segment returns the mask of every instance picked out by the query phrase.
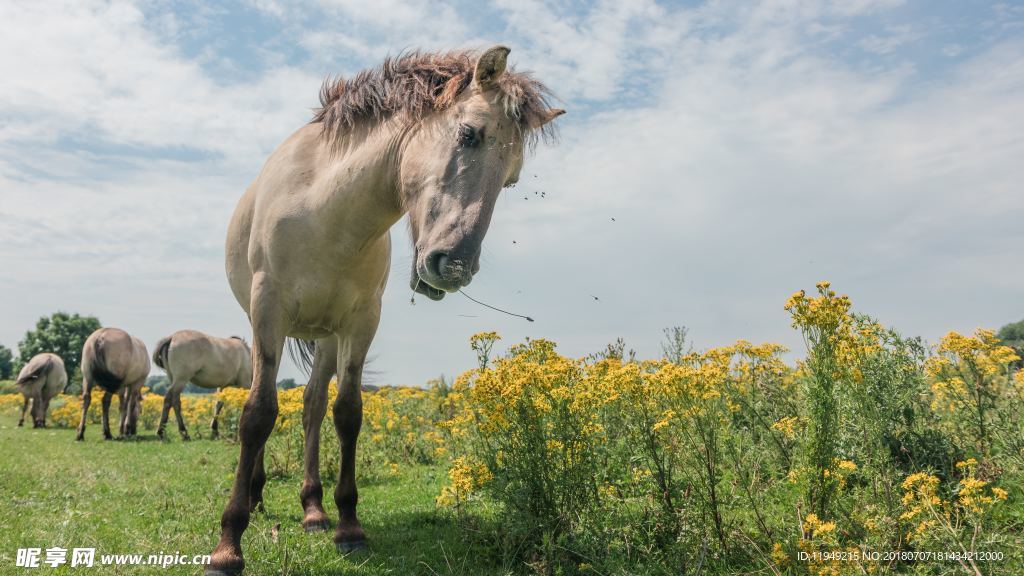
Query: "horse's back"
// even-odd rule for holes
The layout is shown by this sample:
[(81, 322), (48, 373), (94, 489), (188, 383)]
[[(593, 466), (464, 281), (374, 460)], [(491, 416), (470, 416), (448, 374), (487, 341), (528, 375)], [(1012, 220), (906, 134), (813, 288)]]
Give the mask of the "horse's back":
[(43, 392), (44, 398), (51, 398), (62, 392), (65, 388), (67, 384), (67, 374), (65, 365), (61, 357), (56, 354), (48, 353), (51, 361)]
[(220, 338), (192, 330), (184, 330), (175, 333), (172, 337), (168, 353), (171, 372), (177, 379), (186, 379), (201, 387), (218, 388), (235, 381), (239, 372), (243, 367), (242, 363), (248, 361), (247, 351), (241, 340)]
[(45, 400), (63, 391), (67, 381), (65, 366), (61, 357), (53, 353), (46, 352), (35, 355), (30, 360), (21, 370), (18, 375), (17, 382), (25, 395), (33, 395), (40, 392)]
[(108, 382), (110, 386), (118, 387), (138, 381), (148, 375), (150, 367), (149, 357), (145, 345), (137, 338), (118, 328), (101, 328), (90, 335), (83, 348), (82, 363), (82, 372), (87, 378), (101, 382)]

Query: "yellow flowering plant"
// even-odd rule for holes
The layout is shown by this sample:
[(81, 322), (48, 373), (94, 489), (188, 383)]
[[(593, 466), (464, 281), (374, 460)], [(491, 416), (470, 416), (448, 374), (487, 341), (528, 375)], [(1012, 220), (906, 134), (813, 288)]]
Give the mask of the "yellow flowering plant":
[(1022, 412), (1022, 390), (1020, 377), (1014, 375), (1011, 366), (1020, 359), (1013, 349), (1002, 344), (992, 330), (977, 329), (972, 337), (950, 332), (941, 339), (935, 350), (935, 355), (927, 360), (925, 368), (931, 382), (932, 406), (936, 412), (947, 416), (946, 421), (955, 433), (965, 435), (973, 440), (978, 450), (986, 454), (991, 452), (995, 442), (1014, 437)]

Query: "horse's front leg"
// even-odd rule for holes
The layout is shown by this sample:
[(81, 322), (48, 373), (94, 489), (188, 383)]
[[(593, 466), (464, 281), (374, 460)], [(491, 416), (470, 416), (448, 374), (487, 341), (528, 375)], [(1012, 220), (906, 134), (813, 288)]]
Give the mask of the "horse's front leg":
[(367, 353), (379, 320), (379, 303), (374, 315), (353, 326), (355, 331), (346, 337), (339, 336), (339, 354), (338, 367), (345, 367), (339, 374), (338, 395), (333, 407), (334, 421), (340, 444), (340, 463), (339, 478), (335, 491), (335, 501), (339, 511), (339, 522), (335, 532), (334, 541), (339, 552), (346, 553), (365, 547), (366, 538), (356, 513), (358, 498), (355, 475), (357, 441), (361, 426), (362, 416), (361, 377)]
[(306, 532), (327, 530), (329, 523), (322, 504), (323, 494), (319, 465), (321, 426), (326, 413), (328, 389), (337, 367), (337, 337), (333, 337), (317, 340), (310, 379), (304, 391), (303, 425), (305, 438), (304, 451), (304, 478), (300, 494), (300, 499), (304, 514), (302, 525)]
[(264, 511), (263, 496), (263, 489), (266, 483), (266, 476), (264, 459), (265, 453), (265, 444), (258, 452), (250, 481), (249, 508), (251, 512), (260, 511)]
[(231, 496), (221, 518), (222, 531), (220, 541), (212, 553), (210, 562), (205, 569), (206, 576), (237, 575), (243, 570), (244, 562), (240, 539), (250, 520), (250, 497), (253, 474), (261, 452), (273, 428), (278, 412), (276, 378), (287, 328), (283, 311), (276, 305), (267, 283), (262, 282), (259, 273), (253, 281), (252, 303), (250, 307), (253, 330), (253, 383), (240, 420), (239, 431), (241, 449)]
[(88, 411), (91, 401), (91, 397), (92, 383), (87, 378), (83, 378), (82, 407), (80, 423), (77, 430), (76, 441), (83, 441), (86, 427), (86, 420)]
[(101, 415), (104, 439), (109, 440), (113, 438), (110, 427), (109, 418), (109, 411), (112, 398), (112, 393), (108, 391), (104, 391), (104, 395), (101, 402), (102, 410), (102, 415)]

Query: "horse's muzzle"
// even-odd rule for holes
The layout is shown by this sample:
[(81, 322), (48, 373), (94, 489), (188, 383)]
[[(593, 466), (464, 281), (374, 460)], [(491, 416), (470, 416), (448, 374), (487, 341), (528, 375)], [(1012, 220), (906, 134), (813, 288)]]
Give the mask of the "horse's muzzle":
[[(434, 299), (440, 299), (444, 292), (454, 292), (469, 284), (475, 271), (473, 265), (465, 259), (453, 257), (447, 252), (436, 250), (427, 255), (416, 269), (416, 280), (420, 281), (413, 289)], [(426, 284), (425, 292), (418, 289), (424, 288)]]

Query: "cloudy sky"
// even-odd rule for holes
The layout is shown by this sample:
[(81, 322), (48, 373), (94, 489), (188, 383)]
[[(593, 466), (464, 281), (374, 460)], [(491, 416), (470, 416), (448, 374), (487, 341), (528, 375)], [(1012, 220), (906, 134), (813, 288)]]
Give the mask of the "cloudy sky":
[[(467, 292), (479, 299), (537, 319), (532, 324), (482, 308), (455, 294), (436, 304), (420, 296), (410, 305), (408, 239), (403, 225), (396, 225), (392, 277), (372, 354), (377, 383), (414, 384), (473, 365), (466, 339), (478, 330), (497, 330), (508, 344), (528, 336), (554, 339), (565, 354), (584, 355), (621, 336), (644, 356), (657, 356), (662, 327), (685, 324), (699, 348), (743, 339), (801, 345), (781, 307), (790, 293), (828, 278), (856, 307), (907, 333), (934, 341), (946, 331), (998, 325), (1024, 317), (1024, 189), (1024, 7), (1011, 3), (868, 0), (676, 3), (501, 0), (493, 3), (402, 0), (243, 1), (212, 7), (205, 2), (3, 2), (0, 6), (0, 342), (13, 347), (38, 317), (60, 310), (97, 315), (105, 325), (124, 327), (150, 343), (175, 330), (189, 327), (221, 335), (248, 333), (246, 318), (228, 291), (222, 260), (225, 226), (238, 198), (275, 146), (308, 119), (324, 76), (357, 72), (407, 48), (511, 46), (510, 62), (549, 83), (565, 109), (558, 146), (540, 146), (524, 169), (520, 186), (503, 193), (484, 246), (483, 268)], [(289, 364), (281, 377), (299, 373)]]

